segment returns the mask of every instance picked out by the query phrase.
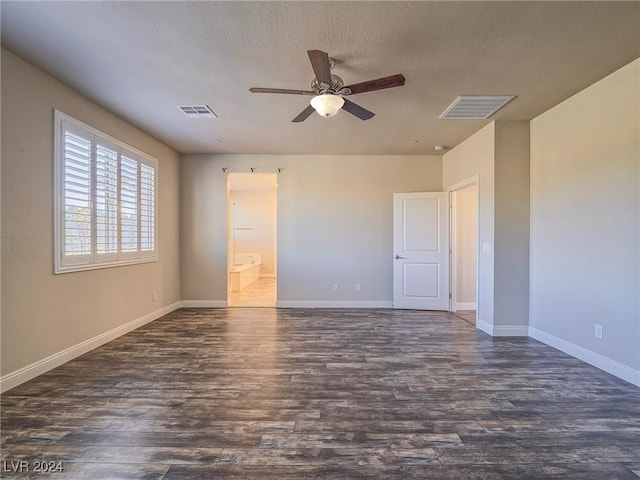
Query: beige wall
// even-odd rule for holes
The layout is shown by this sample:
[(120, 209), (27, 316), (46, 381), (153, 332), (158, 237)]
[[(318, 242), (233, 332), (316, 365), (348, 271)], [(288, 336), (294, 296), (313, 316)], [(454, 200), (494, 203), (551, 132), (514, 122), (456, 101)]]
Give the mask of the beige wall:
[(251, 228), (251, 230), (231, 230), (231, 251), (237, 253), (258, 252), (262, 254), (261, 275), (270, 276), (275, 276), (277, 211), (277, 191), (232, 191), (231, 196), (232, 208), (230, 215), (235, 210), (235, 216), (237, 227), (244, 228)]
[[(454, 193), (456, 206), (456, 236), (455, 240), (456, 256), (456, 302), (459, 309), (472, 309), (476, 302), (476, 293), (477, 255), (478, 251), (477, 236), (477, 185), (473, 185)], [(460, 303), (467, 304), (460, 307)]]
[[(636, 60), (531, 121), (531, 255), (530, 326), (566, 343), (577, 352), (596, 354), (635, 370), (636, 382), (640, 381), (640, 60)], [(595, 323), (603, 325), (602, 340), (594, 338)]]
[[(390, 304), (392, 297), (392, 193), (397, 192), (438, 191), (442, 189), (441, 158), (434, 156), (375, 156), (183, 155), (181, 159), (182, 208), (182, 296), (184, 300), (226, 301), (226, 203), (224, 166), (235, 172), (248, 172), (251, 167), (258, 167), (258, 172), (265, 173), (283, 169), (278, 178), (278, 300), (280, 305), (290, 306), (299, 304), (334, 305), (338, 302), (366, 305)], [(340, 284), (340, 292), (332, 292), (333, 283)], [(355, 292), (355, 283), (362, 283), (362, 292)]]
[(444, 155), (443, 164), (443, 181), (445, 188), (449, 189), (476, 176), (478, 180), (478, 241), (480, 249), (478, 261), (478, 273), (477, 326), (494, 335), (527, 335), (528, 323), (528, 314), (529, 186), (529, 126), (527, 121), (500, 121), (491, 123)]
[[(173, 151), (6, 50), (2, 50), (1, 90), (2, 104), (2, 362), (2, 375), (29, 365), (173, 303), (179, 301), (179, 210), (178, 155)], [(57, 275), (53, 275), (53, 203), (52, 180), (53, 111), (54, 107), (158, 159), (159, 163), (159, 244), (160, 262)], [(155, 290), (159, 299), (153, 303), (151, 293)]]
[[(477, 176), (478, 182), (478, 243), (480, 247), (480, 252), (478, 256), (478, 287), (477, 310), (478, 326), (488, 332), (493, 328), (494, 306), (494, 171), (495, 145), (495, 123), (491, 123), (444, 155), (443, 160), (443, 184), (446, 189)], [(489, 253), (483, 253), (482, 244), (489, 244)]]
[(495, 284), (494, 297), (494, 328), (500, 329), (522, 327), (519, 334), (527, 335), (529, 305), (529, 196), (530, 174), (530, 127), (528, 121), (497, 121), (495, 128), (495, 157), (494, 161), (495, 177), (495, 233), (494, 280)]

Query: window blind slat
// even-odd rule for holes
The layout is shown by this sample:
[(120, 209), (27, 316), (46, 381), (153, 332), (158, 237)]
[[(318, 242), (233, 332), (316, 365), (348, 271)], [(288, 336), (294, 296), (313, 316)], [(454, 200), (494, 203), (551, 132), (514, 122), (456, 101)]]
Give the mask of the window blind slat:
[(140, 187), (141, 191), (140, 198), (141, 220), (140, 234), (141, 238), (141, 251), (153, 251), (155, 247), (155, 169), (143, 163), (140, 170), (141, 174), (141, 180)]
[(117, 239), (118, 225), (118, 203), (117, 192), (118, 170), (118, 155), (117, 151), (98, 144), (96, 150), (96, 242), (97, 254), (112, 254), (117, 253), (118, 249)]
[(63, 198), (64, 208), (64, 252), (74, 255), (91, 253), (91, 217), (90, 213), (91, 203), (90, 191), (91, 161), (91, 140), (67, 131), (64, 137), (64, 194)]
[(120, 176), (120, 204), (121, 226), (121, 250), (124, 252), (133, 252), (138, 250), (138, 206), (137, 202), (138, 196), (138, 162), (134, 159), (124, 156), (121, 157)]

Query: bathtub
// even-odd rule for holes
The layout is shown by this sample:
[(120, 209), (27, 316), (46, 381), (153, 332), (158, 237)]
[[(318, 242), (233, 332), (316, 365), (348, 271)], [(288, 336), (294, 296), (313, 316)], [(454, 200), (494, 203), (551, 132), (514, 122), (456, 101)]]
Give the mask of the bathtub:
[(234, 264), (230, 270), (230, 283), (232, 291), (238, 291), (252, 284), (260, 278), (262, 258), (261, 254), (256, 252), (246, 253), (236, 254), (234, 257)]

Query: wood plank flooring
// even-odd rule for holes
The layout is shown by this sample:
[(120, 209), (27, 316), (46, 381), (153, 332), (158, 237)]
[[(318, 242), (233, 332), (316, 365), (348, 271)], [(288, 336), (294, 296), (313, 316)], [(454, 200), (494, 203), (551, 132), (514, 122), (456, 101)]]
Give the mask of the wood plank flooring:
[[(435, 479), (442, 480), (563, 479), (598, 480), (640, 479), (640, 389), (529, 338), (491, 338), (453, 314), (428, 312), (381, 310), (180, 309), (2, 395), (2, 478), (129, 479), (275, 479)], [(38, 461), (62, 462), (64, 472), (45, 474), (32, 471)], [(28, 472), (12, 473), (21, 461), (27, 462)]]

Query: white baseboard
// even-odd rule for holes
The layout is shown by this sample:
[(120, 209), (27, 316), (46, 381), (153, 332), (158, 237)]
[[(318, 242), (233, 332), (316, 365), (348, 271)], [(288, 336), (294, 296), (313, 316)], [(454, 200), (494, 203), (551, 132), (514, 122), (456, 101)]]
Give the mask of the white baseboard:
[(520, 336), (527, 337), (529, 333), (529, 330), (527, 326), (510, 325), (500, 326), (496, 326), (479, 320), (476, 325), (479, 329), (490, 335), (495, 337), (510, 336)]
[(310, 300), (308, 301), (277, 301), (276, 308), (385, 308), (392, 308), (392, 301), (316, 301)]
[(476, 303), (474, 302), (456, 302), (455, 309), (455, 311), (464, 310), (476, 310)]
[(0, 377), (0, 394), (34, 378), (96, 348), (167, 314), (181, 307), (181, 302), (176, 302), (160, 309), (147, 314), (125, 324), (91, 338), (45, 358)]
[(228, 302), (225, 300), (184, 300), (180, 302), (180, 308), (223, 308), (228, 307)]
[(528, 326), (512, 325), (508, 325), (504, 326), (493, 326), (493, 336), (519, 336), (528, 337)]
[(493, 325), (478, 319), (476, 322), (476, 327), (486, 333), (490, 335), (493, 335)]
[(583, 361), (602, 370), (630, 383), (640, 387), (640, 370), (636, 370), (630, 367), (592, 351), (555, 336), (533, 327), (528, 327), (529, 336), (537, 340)]

